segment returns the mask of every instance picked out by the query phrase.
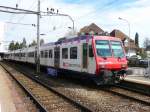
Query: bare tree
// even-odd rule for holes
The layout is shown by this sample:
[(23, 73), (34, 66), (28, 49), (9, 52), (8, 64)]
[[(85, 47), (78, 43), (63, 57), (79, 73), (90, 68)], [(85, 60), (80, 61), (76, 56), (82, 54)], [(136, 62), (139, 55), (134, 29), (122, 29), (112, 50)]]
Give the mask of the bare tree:
[(145, 38), (143, 45), (145, 49), (147, 46), (150, 46), (150, 39), (149, 38)]

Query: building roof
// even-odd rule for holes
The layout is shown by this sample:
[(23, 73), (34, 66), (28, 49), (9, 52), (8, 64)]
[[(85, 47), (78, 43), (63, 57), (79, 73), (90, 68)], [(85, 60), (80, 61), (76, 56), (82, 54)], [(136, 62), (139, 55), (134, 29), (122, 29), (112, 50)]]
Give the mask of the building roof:
[(137, 49), (139, 48), (135, 45), (134, 40), (133, 40), (126, 35), (126, 34), (121, 31), (117, 29), (114, 29), (110, 34), (111, 36), (119, 38), (124, 42), (126, 40), (130, 39), (130, 44), (127, 40), (127, 44), (125, 44), (126, 49), (129, 49), (129, 47), (132, 49)]
[(84, 26), (86, 27), (81, 28), (79, 34), (85, 33), (86, 34), (93, 32), (94, 33), (99, 34), (104, 33), (104, 31), (94, 23), (93, 23), (88, 26)]
[(119, 30), (115, 29), (110, 33), (111, 36), (119, 38), (123, 41), (127, 39), (128, 38), (129, 38), (126, 34)]
[[(111, 36), (120, 38), (122, 41), (128, 39), (129, 39), (129, 38), (126, 34), (121, 31), (117, 29), (114, 29), (110, 34)], [(130, 38), (130, 41), (130, 42), (134, 42), (134, 40)]]

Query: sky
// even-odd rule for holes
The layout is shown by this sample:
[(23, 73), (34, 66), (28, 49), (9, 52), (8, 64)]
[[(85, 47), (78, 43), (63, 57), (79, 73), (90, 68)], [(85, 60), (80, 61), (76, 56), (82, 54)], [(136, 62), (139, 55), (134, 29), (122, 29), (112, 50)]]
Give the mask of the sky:
[(1, 25), (0, 30), (0, 51), (4, 51), (4, 43), (1, 42), (4, 41), (4, 28), (5, 24), (2, 22), (0, 22), (0, 27)]
[[(129, 35), (129, 29), (128, 24), (126, 21), (120, 20), (117, 18), (120, 17), (126, 19), (129, 23), (131, 28), (130, 29), (130, 36), (133, 40), (137, 31), (139, 35), (140, 46), (144, 45), (143, 44), (143, 40), (147, 37), (150, 38), (150, 13), (149, 15), (150, 9), (150, 0), (91, 0), (41, 0), (41, 11), (45, 11), (48, 9), (46, 8), (51, 8), (58, 9), (60, 14), (61, 13), (62, 13), (70, 15), (73, 19), (75, 23), (75, 29), (78, 31), (83, 27), (92, 23), (96, 24), (105, 31), (111, 32), (114, 29), (118, 29), (125, 33), (125, 34)], [(36, 40), (36, 27), (34, 27), (30, 25), (20, 25), (7, 23), (10, 22), (17, 23), (32, 24), (36, 24), (36, 16), (34, 15), (20, 15), (8, 14), (0, 12), (0, 22), (5, 24), (5, 30), (4, 37), (5, 41), (10, 41), (12, 40), (21, 42), (24, 37), (26, 38), (27, 43), (31, 43), (34, 40)], [(46, 34), (39, 37), (43, 39), (44, 39), (45, 43), (52, 42), (56, 41), (59, 38), (65, 36), (67, 32), (71, 31), (72, 30), (67, 27), (72, 27), (72, 22), (68, 17), (56, 16), (41, 16), (40, 23), (40, 34)], [(18, 8), (20, 8), (32, 10), (36, 11), (37, 9), (37, 0), (0, 0), (0, 5), (12, 7), (15, 7), (17, 3), (18, 4)]]

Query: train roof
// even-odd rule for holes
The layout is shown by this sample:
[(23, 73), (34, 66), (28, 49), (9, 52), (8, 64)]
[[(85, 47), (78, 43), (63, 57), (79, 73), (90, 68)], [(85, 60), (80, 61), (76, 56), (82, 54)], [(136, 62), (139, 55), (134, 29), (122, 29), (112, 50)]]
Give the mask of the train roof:
[(55, 41), (55, 45), (59, 44), (72, 42), (77, 41), (89, 39), (93, 38), (97, 39), (110, 40), (116, 40), (120, 41), (122, 40), (116, 37), (106, 36), (99, 36), (87, 35), (83, 35), (85, 36), (81, 36), (70, 38), (65, 38), (65, 37), (60, 40), (59, 39), (56, 43)]
[[(92, 38), (96, 39), (109, 40), (115, 40), (120, 41), (122, 40), (116, 37), (107, 36), (103, 36), (89, 35), (82, 35), (84, 36), (80, 36), (69, 38), (65, 37), (61, 38), (57, 41), (56, 42), (52, 42), (41, 45), (41, 48), (45, 48), (49, 46), (63, 44), (63, 43), (67, 43), (71, 42), (84, 40), (88, 39), (92, 39)], [(10, 53), (16, 53), (20, 51), (26, 51), (28, 48), (28, 52), (34, 51), (36, 48), (36, 46), (31, 46), (33, 47), (29, 47), (25, 48), (12, 51), (7, 52)]]
[[(52, 42), (41, 45), (41, 47), (45, 47), (55, 45), (64, 44), (62, 43), (67, 43), (75, 41), (79, 41), (93, 38), (105, 39), (112, 40), (117, 40), (122, 41), (118, 38), (109, 36), (98, 36), (88, 35), (84, 35), (82, 36), (78, 36), (70, 38), (65, 37), (61, 38), (57, 41), (56, 42)], [(29, 47), (29, 49), (34, 49), (37, 47), (35, 46), (31, 46), (33, 47)]]

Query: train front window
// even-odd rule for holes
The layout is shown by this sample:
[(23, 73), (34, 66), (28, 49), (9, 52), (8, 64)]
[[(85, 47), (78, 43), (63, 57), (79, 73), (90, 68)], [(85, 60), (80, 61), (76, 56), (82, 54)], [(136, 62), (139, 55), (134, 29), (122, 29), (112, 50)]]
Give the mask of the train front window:
[(112, 55), (111, 50), (109, 45), (109, 41), (105, 40), (97, 40), (95, 41), (96, 43), (96, 47), (97, 55), (103, 57), (111, 57)]
[(111, 41), (111, 46), (113, 53), (114, 57), (120, 57), (120, 58), (124, 57), (124, 53), (121, 42), (117, 41)]

